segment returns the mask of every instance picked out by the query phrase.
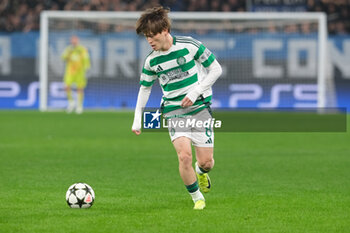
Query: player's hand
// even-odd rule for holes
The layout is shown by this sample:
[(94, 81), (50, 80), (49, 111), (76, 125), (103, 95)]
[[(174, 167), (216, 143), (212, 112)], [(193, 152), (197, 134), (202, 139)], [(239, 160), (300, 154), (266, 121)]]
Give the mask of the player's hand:
[(193, 102), (187, 97), (186, 97), (182, 100), (181, 105), (183, 107), (188, 107), (193, 105)]
[(136, 135), (140, 135), (141, 134), (141, 130), (134, 130), (133, 128), (132, 133), (133, 131)]
[(137, 119), (134, 119), (134, 121), (131, 128), (132, 132), (136, 134), (136, 135), (140, 135), (141, 133), (141, 120)]

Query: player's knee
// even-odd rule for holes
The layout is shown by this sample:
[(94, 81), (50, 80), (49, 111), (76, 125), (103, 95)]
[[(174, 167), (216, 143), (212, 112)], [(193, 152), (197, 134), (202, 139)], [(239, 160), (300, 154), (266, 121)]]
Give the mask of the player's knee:
[(186, 151), (183, 151), (178, 153), (179, 161), (182, 165), (186, 165), (191, 166), (192, 164), (192, 155), (191, 153)]
[(207, 171), (211, 170), (213, 168), (214, 164), (214, 159), (210, 158), (211, 159), (202, 160), (204, 161), (199, 161), (199, 166), (203, 169)]

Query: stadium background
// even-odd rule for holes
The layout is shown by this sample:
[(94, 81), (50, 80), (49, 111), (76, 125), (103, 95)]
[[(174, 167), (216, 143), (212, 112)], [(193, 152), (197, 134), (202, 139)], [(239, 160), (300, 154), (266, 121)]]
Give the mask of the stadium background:
[[(90, 77), (87, 93), (88, 103), (92, 109), (95, 99), (91, 100), (94, 93), (94, 80), (103, 79), (105, 84), (102, 91), (107, 91), (111, 88), (119, 89), (118, 85), (108, 86), (108, 80), (119, 79), (129, 86), (124, 100), (121, 90), (113, 91), (116, 101), (107, 104), (129, 109), (128, 111), (87, 111), (82, 114), (67, 114), (63, 111), (38, 112), (38, 65), (39, 13), (43, 10), (74, 10), (129, 11), (140, 10), (158, 3), (170, 6), (174, 11), (281, 11), (285, 10), (310, 11), (322, 11), (328, 14), (329, 45), (338, 98), (337, 106), (349, 106), (350, 49), (349, 32), (349, 1), (341, 0), (316, 1), (310, 0), (211, 0), (128, 1), (118, 0), (0, 0), (0, 225), (0, 233), (21, 232), (151, 232), (179, 233), (196, 232), (279, 233), (283, 232), (304, 233), (315, 232), (319, 233), (340, 232), (349, 233), (350, 193), (349, 125), (343, 125), (340, 131), (334, 131), (334, 121), (328, 122), (332, 132), (308, 131), (303, 124), (299, 125), (301, 132), (294, 132), (298, 128), (288, 124), (294, 130), (271, 131), (272, 126), (279, 127), (281, 122), (289, 117), (308, 123), (304, 114), (282, 113), (271, 119), (270, 113), (259, 112), (251, 114), (237, 111), (236, 119), (231, 122), (244, 128), (244, 132), (216, 132), (215, 137), (215, 169), (211, 170), (212, 191), (206, 195), (207, 207), (203, 212), (192, 211), (193, 204), (178, 174), (178, 164), (176, 154), (167, 133), (144, 133), (138, 138), (130, 130), (138, 85), (139, 64), (131, 64), (133, 74), (121, 76), (120, 65), (116, 65), (109, 76), (105, 66), (101, 65), (102, 77)], [(65, 195), (67, 188), (75, 182), (86, 182), (94, 189), (96, 196), (94, 206), (86, 210), (73, 210), (66, 205)], [(248, 56), (249, 52), (227, 50), (228, 55), (217, 46), (221, 43), (233, 44), (223, 36), (220, 43), (207, 44), (221, 59)], [(147, 47), (146, 42), (131, 32), (110, 37), (109, 39), (121, 39), (130, 38), (130, 43)], [(251, 42), (252, 38), (237, 34), (234, 38), (238, 45)], [(232, 68), (233, 73), (252, 75), (249, 63), (246, 67), (240, 66), (238, 71)], [(260, 126), (263, 119), (268, 119), (268, 131), (256, 131), (254, 126)], [(64, 100), (59, 82), (54, 90), (56, 101)], [(154, 87), (152, 95), (152, 105), (158, 105), (160, 92)], [(232, 92), (225, 91), (222, 96), (215, 90), (214, 97), (224, 102)], [(100, 37), (101, 46), (95, 48), (105, 51), (104, 45), (109, 38)], [(276, 58), (284, 58), (287, 51), (283, 47)], [(285, 44), (293, 40), (281, 37), (281, 42)], [(245, 122), (253, 127), (254, 131), (247, 131)], [(86, 42), (90, 35), (79, 33)], [(275, 5), (263, 5), (264, 1), (278, 3)], [(223, 88), (219, 79), (214, 88)], [(57, 72), (63, 72), (61, 64), (57, 64)], [(196, 35), (207, 42), (210, 38)], [(226, 70), (222, 80), (230, 73)], [(61, 81), (61, 76), (57, 74), (57, 81)], [(60, 49), (53, 47), (58, 55)], [(290, 32), (295, 32), (295, 28), (289, 28)], [(117, 50), (122, 54), (128, 50)], [(292, 5), (282, 5), (285, 1)]]
[[(37, 109), (39, 105), (38, 77), (39, 63), (39, 27), (40, 11), (46, 10), (133, 11), (138, 11), (157, 4), (168, 6), (174, 11), (229, 11), (233, 12), (246, 11), (304, 11), (308, 12), (319, 11), (327, 12), (328, 18), (328, 27), (329, 39), (328, 44), (330, 65), (335, 84), (337, 107), (349, 107), (350, 73), (347, 64), (350, 64), (349, 5), (348, 1), (318, 1), (308, 0), (289, 1), (287, 5), (282, 1), (274, 1), (276, 4), (266, 4), (262, 1), (247, 0), (211, 1), (202, 0), (198, 2), (189, 0), (177, 1), (114, 1), (110, 0), (80, 1), (33, 1), (20, 0), (16, 1), (2, 1), (0, 8), (1, 13), (0, 30), (0, 109)], [(149, 50), (147, 43), (132, 31), (110, 33), (108, 37), (101, 36), (89, 49), (92, 60), (92, 68), (88, 74), (90, 80), (87, 88), (85, 104), (86, 108), (133, 108), (135, 104), (138, 88), (139, 73), (143, 57)], [(247, 34), (238, 35), (234, 37), (235, 45), (230, 47), (233, 38), (226, 35), (219, 35), (220, 40), (215, 43), (209, 43), (216, 37), (215, 33), (204, 35), (193, 32), (191, 36), (213, 46), (209, 46), (219, 59), (234, 61), (238, 58), (251, 57), (254, 53), (250, 50), (239, 50), (247, 43), (252, 43), (255, 39)], [(233, 93), (226, 85), (220, 85), (220, 79), (214, 89), (215, 95), (214, 106), (221, 107), (256, 107), (267, 102), (272, 86), (264, 87), (264, 95), (257, 101), (240, 101), (237, 105), (228, 101)], [(281, 96), (278, 105), (272, 107), (316, 106), (316, 94), (307, 96), (305, 100), (293, 97), (293, 89), (298, 87), (298, 80), (292, 77), (289, 81), (292, 91), (285, 94), (291, 96)], [(65, 105), (65, 95), (62, 88), (62, 84), (58, 80), (48, 88), (55, 90), (49, 98), (49, 105), (60, 108)], [(259, 85), (260, 80), (253, 77), (253, 68), (249, 65), (242, 70), (238, 61), (232, 66), (227, 66), (222, 79), (243, 73)], [(62, 41), (58, 38), (50, 44), (51, 52), (57, 57), (54, 73), (57, 77), (63, 76), (63, 62), (58, 58), (63, 50)], [(159, 88), (154, 88), (149, 104), (152, 108), (158, 106), (161, 94)], [(102, 63), (94, 62), (99, 56), (104, 57), (109, 56), (121, 58)], [(117, 40), (122, 46), (110, 50), (107, 46), (109, 40)], [(276, 35), (285, 45), (294, 38), (290, 36)], [(79, 32), (82, 43), (89, 41), (89, 33)], [(285, 46), (280, 50), (279, 56), (286, 58), (288, 52)], [(99, 94), (101, 91), (111, 96), (107, 101), (100, 98)], [(108, 85), (109, 79), (115, 79), (123, 85)], [(130, 56), (139, 60), (138, 64), (128, 63)], [(291, 28), (289, 34), (294, 33), (296, 37), (301, 38), (300, 34)], [(105, 85), (94, 85), (95, 81), (101, 83), (101, 78)], [(136, 48), (141, 48), (141, 52), (132, 53)], [(124, 41), (129, 41), (128, 47), (123, 45)], [(64, 40), (65, 45), (69, 43), (66, 36)], [(317, 74), (305, 74), (315, 78)], [(257, 37), (261, 37), (264, 33), (258, 33)]]

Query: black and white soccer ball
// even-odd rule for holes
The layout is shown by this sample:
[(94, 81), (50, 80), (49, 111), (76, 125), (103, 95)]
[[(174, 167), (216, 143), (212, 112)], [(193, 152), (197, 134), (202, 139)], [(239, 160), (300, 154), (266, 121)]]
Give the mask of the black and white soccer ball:
[(89, 208), (93, 205), (95, 198), (95, 194), (92, 188), (88, 184), (84, 183), (75, 183), (69, 187), (66, 193), (66, 200), (68, 204), (71, 208)]

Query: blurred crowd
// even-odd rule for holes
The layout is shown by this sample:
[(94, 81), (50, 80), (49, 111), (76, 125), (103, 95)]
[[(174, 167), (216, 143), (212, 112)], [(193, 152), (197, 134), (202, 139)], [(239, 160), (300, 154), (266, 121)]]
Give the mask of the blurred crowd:
[[(0, 0), (0, 31), (13, 32), (18, 31), (27, 32), (35, 30), (39, 30), (40, 16), (40, 12), (44, 10), (97, 11), (141, 11), (147, 8), (159, 5), (167, 6), (173, 11), (202, 11), (237, 12), (247, 11), (246, 0), (34, 0)], [(326, 12), (328, 16), (328, 30), (330, 34), (343, 34), (350, 33), (350, 0), (307, 0), (307, 11), (312, 12)]]

